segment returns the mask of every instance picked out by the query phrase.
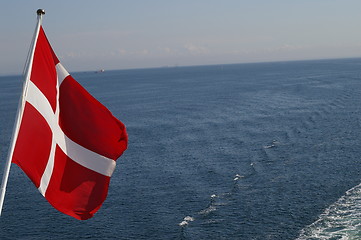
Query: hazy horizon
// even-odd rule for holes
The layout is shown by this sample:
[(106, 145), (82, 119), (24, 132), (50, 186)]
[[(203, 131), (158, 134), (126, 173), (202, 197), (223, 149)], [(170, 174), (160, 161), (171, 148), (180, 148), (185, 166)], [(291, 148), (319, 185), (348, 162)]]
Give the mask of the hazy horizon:
[[(232, 63), (225, 63), (205, 64), (183, 65), (175, 65), (147, 67), (134, 67), (124, 68), (114, 69), (116, 68), (110, 69), (99, 68), (93, 69), (82, 69), (71, 71), (69, 71), (70, 74), (86, 72), (102, 73), (100, 72), (101, 70), (108, 71), (120, 71), (150, 69), (172, 68), (192, 67), (213, 66), (231, 65), (246, 64), (253, 64), (272, 63), (293, 62), (297, 62), (318, 61), (326, 61), (331, 60), (329, 61), (338, 60), (357, 59), (361, 58), (361, 57), (343, 57), (339, 58), (326, 58), (304, 59), (298, 59), (266, 61), (244, 62)], [(0, 74), (0, 77), (13, 76), (22, 76), (23, 72), (22, 71), (18, 73)]]
[[(322, 0), (298, 2), (292, 2), (285, 0), (276, 0), (272, 1), (260, 0), (255, 1), (229, 0), (220, 3), (214, 0), (171, 2), (163, 0), (134, 2), (110, 0), (104, 4), (93, 0), (87, 1), (81, 0), (74, 2), (65, 0), (59, 3), (40, 0), (35, 3), (24, 1), (5, 2), (1, 4), (3, 12), (0, 16), (1, 43), (0, 48), (0, 75), (17, 75), (22, 73), (36, 22), (36, 9), (43, 8), (46, 12), (43, 21), (43, 27), (55, 52), (67, 70), (73, 72), (103, 69), (107, 70), (180, 66), (227, 64), (323, 59), (354, 58), (361, 57), (361, 32), (357, 30), (361, 17), (357, 10), (361, 8), (361, 2), (355, 0), (339, 1), (328, 1)], [(16, 17), (12, 16), (16, 10)]]

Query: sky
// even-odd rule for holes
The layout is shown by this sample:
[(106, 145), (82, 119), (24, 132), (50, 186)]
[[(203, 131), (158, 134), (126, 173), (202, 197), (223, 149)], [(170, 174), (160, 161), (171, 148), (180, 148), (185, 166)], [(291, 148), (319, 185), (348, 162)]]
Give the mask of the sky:
[(71, 0), (54, 1), (44, 0), (6, 0), (0, 2), (0, 75), (22, 74), (23, 69), (36, 23), (36, 10), (42, 8), (47, 12), (43, 18), (43, 27), (54, 50), (62, 63), (68, 71), (82, 71), (162, 67), (277, 61), (361, 57), (361, 0), (355, 0), (216, 0), (184, 0), (180, 1), (170, 0)]

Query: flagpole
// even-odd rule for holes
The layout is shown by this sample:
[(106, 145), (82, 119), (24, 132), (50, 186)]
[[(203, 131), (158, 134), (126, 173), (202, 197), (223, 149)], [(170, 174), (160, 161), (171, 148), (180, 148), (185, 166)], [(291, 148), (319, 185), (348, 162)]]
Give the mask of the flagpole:
[(0, 189), (0, 217), (1, 215), (2, 209), (8, 180), (11, 164), (12, 155), (14, 150), (17, 137), (23, 112), (25, 95), (27, 91), (28, 84), (30, 77), (30, 75), (35, 48), (38, 35), (42, 21), (42, 16), (46, 12), (42, 9), (37, 9), (37, 23), (32, 41), (29, 52), (27, 57), (25, 66), (24, 71), (24, 77), (23, 89), (22, 94), (19, 101), (18, 108), (13, 129), (12, 137), (10, 143), (7, 160), (5, 165), (2, 182)]

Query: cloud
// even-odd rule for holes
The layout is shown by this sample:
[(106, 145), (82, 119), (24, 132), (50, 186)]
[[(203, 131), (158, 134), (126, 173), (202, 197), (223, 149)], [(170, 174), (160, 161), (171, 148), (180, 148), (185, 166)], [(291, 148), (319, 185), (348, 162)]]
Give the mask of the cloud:
[(149, 50), (145, 49), (142, 50), (137, 54), (142, 55), (147, 55), (151, 52)]
[(195, 55), (204, 55), (209, 53), (209, 50), (206, 48), (202, 46), (198, 46), (191, 43), (184, 45), (184, 47), (190, 54)]
[(121, 48), (122, 49), (118, 49), (112, 50), (109, 52), (109, 56), (111, 57), (126, 56), (127, 52), (126, 50)]
[(172, 53), (172, 51), (169, 47), (165, 47), (163, 50), (168, 54)]
[[(70, 58), (74, 58), (78, 55), (74, 52), (67, 52), (66, 51), (65, 56)], [(62, 57), (61, 55), (60, 57)]]
[(271, 52), (293, 51), (305, 49), (306, 49), (310, 48), (308, 46), (294, 45), (289, 44), (285, 44), (278, 47), (274, 48), (269, 48), (268, 51)]

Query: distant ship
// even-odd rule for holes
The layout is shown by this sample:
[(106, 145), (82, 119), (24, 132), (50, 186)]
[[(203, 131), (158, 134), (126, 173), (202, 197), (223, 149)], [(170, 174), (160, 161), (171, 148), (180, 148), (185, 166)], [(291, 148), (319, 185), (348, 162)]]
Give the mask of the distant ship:
[(100, 69), (100, 70), (94, 72), (97, 73), (102, 73), (106, 71), (104, 69)]

